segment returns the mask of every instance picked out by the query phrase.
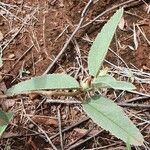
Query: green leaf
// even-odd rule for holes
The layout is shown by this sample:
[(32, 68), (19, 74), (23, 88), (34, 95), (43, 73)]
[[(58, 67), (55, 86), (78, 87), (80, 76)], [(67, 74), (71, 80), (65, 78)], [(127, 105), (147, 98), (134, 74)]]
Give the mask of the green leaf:
[(124, 150), (131, 150), (131, 146), (127, 141), (126, 145), (126, 149)]
[(7, 116), (6, 112), (4, 112), (0, 110), (0, 125), (6, 125), (8, 122), (9, 121)]
[(123, 14), (123, 8), (122, 8), (118, 10), (110, 19), (104, 26), (101, 31), (97, 36), (91, 47), (91, 48), (89, 52), (88, 59), (88, 64), (89, 74), (95, 76), (95, 77), (98, 76), (99, 71), (103, 61), (106, 55), (110, 44), (114, 35), (118, 24)]
[(84, 110), (91, 119), (100, 126), (106, 130), (110, 131), (111, 133), (125, 142), (131, 144), (129, 145), (133, 145), (137, 146), (142, 145), (144, 140), (142, 135), (139, 131), (138, 129), (132, 122), (125, 114), (121, 108), (122, 107), (120, 107), (112, 101), (106, 98), (102, 97), (92, 97), (87, 100), (87, 103), (83, 104), (83, 108)]
[(40, 90), (53, 90), (70, 89), (74, 89), (79, 88), (79, 83), (72, 77), (66, 74), (47, 74), (49, 75), (45, 75), (31, 78), (31, 79), (21, 82), (15, 85), (9, 89), (8, 89), (6, 93), (7, 95), (11, 95), (15, 94), (24, 93), (29, 91)]
[(10, 113), (8, 113), (1, 111), (0, 112), (0, 136), (1, 136), (5, 129), (6, 129), (9, 122), (12, 118), (13, 114), (9, 112)]
[(112, 88), (118, 90), (123, 90), (130, 91), (137, 88), (131, 83), (123, 81), (118, 81), (113, 77), (110, 75), (107, 74), (103, 76), (99, 76), (94, 80), (93, 85), (94, 87), (101, 88), (105, 87)]

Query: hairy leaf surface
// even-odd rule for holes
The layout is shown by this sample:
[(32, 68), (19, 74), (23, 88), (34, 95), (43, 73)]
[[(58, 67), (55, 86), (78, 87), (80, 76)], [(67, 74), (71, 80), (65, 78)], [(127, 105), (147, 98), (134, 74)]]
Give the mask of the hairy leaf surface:
[(132, 121), (128, 118), (120, 107), (112, 101), (106, 98), (102, 97), (92, 97), (87, 100), (87, 103), (83, 104), (83, 108), (84, 110), (91, 119), (100, 126), (106, 130), (110, 131), (111, 133), (125, 142), (130, 144), (133, 145), (142, 145), (144, 140), (143, 137), (136, 126), (132, 123)]
[(7, 90), (6, 94), (10, 95), (22, 93), (30, 91), (39, 90), (47, 90), (64, 89), (74, 89), (79, 88), (79, 83), (72, 77), (68, 75), (64, 74), (46, 74), (48, 75), (37, 76), (39, 77), (34, 77), (30, 79), (19, 83), (15, 85), (9, 89)]
[(89, 74), (95, 76), (95, 77), (98, 76), (99, 71), (102, 63), (106, 55), (110, 44), (114, 35), (118, 24), (123, 14), (123, 8), (122, 8), (118, 10), (110, 19), (104, 26), (101, 31), (97, 36), (91, 47), (90, 52), (89, 50), (88, 60), (88, 64)]
[(108, 88), (112, 88), (118, 90), (123, 90), (130, 91), (136, 89), (136, 87), (131, 83), (123, 81), (119, 81), (115, 79), (115, 78), (110, 75), (107, 74), (103, 76), (99, 76), (94, 80), (93, 85), (98, 88), (106, 87)]

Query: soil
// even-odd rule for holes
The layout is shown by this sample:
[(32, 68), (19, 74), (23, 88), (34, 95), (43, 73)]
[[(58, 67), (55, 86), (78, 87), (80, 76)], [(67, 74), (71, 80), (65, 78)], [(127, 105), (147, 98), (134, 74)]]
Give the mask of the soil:
[[(12, 0), (2, 0), (0, 3), (0, 30), (4, 37), (0, 42), (0, 47), (2, 50), (3, 65), (1, 69), (1, 93), (5, 93), (6, 89), (17, 83), (28, 79), (32, 77), (44, 74), (48, 67), (55, 59), (75, 29), (81, 18), (81, 13), (89, 0)], [(22, 95), (9, 99), (14, 101), (6, 107), (1, 102), (2, 108), (6, 111), (10, 111), (14, 112), (14, 116), (11, 122), (1, 139), (0, 144), (0, 149), (31, 150), (53, 149), (44, 134), (48, 135), (57, 149), (62, 149), (59, 131), (58, 114), (60, 110), (62, 130), (66, 130), (63, 134), (63, 143), (64, 149), (100, 149), (121, 150), (125, 149), (125, 144), (121, 141), (94, 124), (90, 119), (83, 120), (87, 115), (83, 112), (80, 104), (74, 104), (46, 103), (47, 97), (39, 95)], [(124, 16), (125, 23), (123, 29), (118, 28), (115, 37), (112, 42), (110, 48), (117, 54), (115, 55), (109, 51), (106, 58), (110, 63), (105, 62), (104, 67), (108, 67), (111, 73), (114, 73), (117, 78), (127, 80), (119, 71), (110, 64), (111, 63), (119, 67), (128, 67), (135, 70), (135, 74), (134, 82), (139, 92), (148, 95), (150, 88), (150, 20), (149, 9), (150, 5), (149, 1), (135, 1), (126, 4)], [(104, 24), (117, 9), (113, 9), (104, 14), (96, 21), (78, 30), (67, 47), (65, 51), (60, 58), (48, 72), (49, 73), (64, 72), (70, 74), (78, 79), (87, 76), (87, 56), (91, 43), (99, 32)], [(137, 118), (134, 118), (131, 114), (146, 120), (150, 120), (150, 112), (148, 108), (142, 109), (138, 107), (125, 107), (124, 109), (129, 115), (133, 121), (140, 129), (146, 142), (146, 146), (139, 149), (150, 149), (150, 125)], [(127, 2), (127, 0), (96, 0), (89, 8), (82, 25), (88, 23), (98, 15), (107, 10), (122, 3)], [(110, 91), (106, 91), (107, 96), (113, 99), (117, 99), (118, 103), (141, 95), (130, 93), (121, 94), (121, 91), (114, 92)], [(137, 104), (150, 105), (148, 97), (146, 100), (137, 101)], [(58, 99), (66, 99), (66, 97), (50, 97), (49, 99), (57, 100)], [(116, 55), (119, 55), (124, 61), (123, 63)], [(86, 140), (90, 137), (94, 137), (89, 140)], [(119, 72), (117, 75), (115, 69)], [(133, 145), (132, 149), (136, 149)], [(135, 33), (136, 38), (133, 37)]]

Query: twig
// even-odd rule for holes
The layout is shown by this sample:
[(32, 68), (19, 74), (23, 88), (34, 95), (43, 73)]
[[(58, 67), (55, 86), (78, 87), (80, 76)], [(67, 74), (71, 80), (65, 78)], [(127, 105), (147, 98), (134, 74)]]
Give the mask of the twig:
[(97, 136), (105, 130), (102, 130), (92, 136), (87, 138), (87, 139), (84, 140), (77, 143), (73, 145), (69, 148), (68, 149), (68, 150), (75, 149), (79, 146), (83, 144), (88, 141)]
[[(13, 65), (11, 70), (15, 67), (20, 60), (32, 49), (34, 45), (31, 45), (21, 56), (15, 63), (14, 65)], [(9, 72), (10, 72), (10, 71), (9, 70)]]
[[(105, 150), (109, 148), (109, 147), (116, 146), (117, 145), (116, 141), (115, 143), (108, 145), (99, 147), (93, 148), (91, 149), (94, 150), (100, 150), (104, 149)], [(120, 148), (116, 149), (117, 150)]]
[(54, 144), (53, 144), (51, 140), (48, 136), (46, 132), (33, 121), (29, 116), (30, 115), (26, 115), (26, 109), (25, 111), (23, 100), (21, 99), (22, 104), (23, 108), (23, 110), (25, 114), (28, 119), (29, 120), (36, 126), (37, 126), (39, 130), (43, 133), (51, 146), (54, 150), (58, 150), (57, 149)]
[(48, 99), (47, 98), (46, 103), (54, 103), (58, 104), (56, 103), (61, 104), (81, 104), (81, 102), (79, 101), (72, 100), (68, 100), (54, 99)]
[(86, 136), (93, 130), (91, 129), (87, 131), (85, 132), (87, 133), (85, 133), (74, 141), (70, 143), (68, 144), (70, 145), (67, 145), (66, 149), (70, 149), (68, 148), (70, 147), (75, 144), (75, 143), (79, 141)]
[(143, 20), (143, 17), (140, 16), (136, 14), (132, 13), (128, 11), (125, 11), (126, 14), (131, 15)]
[(7, 43), (2, 49), (2, 53), (6, 48), (14, 39), (20, 32), (26, 24), (26, 23), (30, 21), (30, 20), (29, 16), (26, 16), (25, 20), (22, 24), (20, 28), (18, 30), (14, 35)]
[[(80, 120), (76, 123), (68, 127), (63, 130), (62, 129), (62, 133), (63, 133), (79, 125), (84, 122), (89, 120), (89, 118), (87, 117), (85, 118), (84, 118), (81, 120)], [(58, 135), (59, 137), (59, 133), (56, 134), (50, 137), (51, 140), (57, 137)]]
[(114, 51), (110, 48), (108, 50), (110, 51), (116, 56), (123, 62), (127, 69), (129, 69), (129, 68), (125, 61)]
[[(97, 16), (92, 20), (89, 22), (80, 27), (81, 28), (83, 28), (89, 25), (105, 14), (111, 11), (120, 7), (128, 4), (133, 2), (137, 2), (137, 0), (129, 0), (127, 1), (126, 1), (117, 5), (114, 6), (108, 9)], [(140, 2), (142, 0), (138, 1)]]
[[(135, 113), (135, 114), (130, 112), (129, 114), (131, 117), (135, 117), (135, 119), (137, 119), (143, 122), (144, 123), (141, 123), (142, 124), (145, 123), (143, 124), (147, 123), (150, 124), (150, 120), (146, 120), (145, 117), (144, 119), (142, 115), (141, 117), (137, 115), (137, 113)], [(143, 112), (143, 110), (139, 112), (138, 113)], [(139, 125), (141, 124), (140, 123), (138, 124)]]
[(2, 2), (0, 2), (0, 5), (6, 6), (11, 8), (12, 9), (18, 8), (18, 6), (6, 3)]
[(137, 23), (136, 25), (137, 27), (143, 36), (146, 41), (147, 41), (148, 45), (150, 45), (150, 41), (149, 40), (146, 36), (145, 34), (141, 29)]
[[(89, 75), (86, 69), (84, 68), (83, 61), (81, 54), (81, 51), (78, 44), (77, 40), (74, 38), (72, 41), (76, 50), (76, 52), (78, 57), (77, 60), (77, 64), (80, 66), (78, 68), (81, 70), (82, 74), (86, 74), (88, 76)], [(77, 77), (77, 74), (76, 75)]]
[(79, 90), (76, 91), (71, 92), (59, 91), (28, 91), (30, 92), (22, 93), (23, 94), (39, 94), (49, 96), (74, 96), (78, 94), (81, 94), (83, 92)]
[(141, 101), (149, 99), (149, 97), (143, 96), (138, 96), (140, 97), (136, 97), (125, 101), (127, 103), (129, 103), (137, 101)]
[(150, 94), (147, 94), (136, 91), (127, 91), (131, 93), (132, 93), (143, 96), (148, 97), (150, 98)]
[(94, 0), (89, 0), (89, 1), (83, 10), (81, 16), (81, 18), (77, 26), (74, 31), (70, 37), (66, 42), (62, 49), (56, 57), (54, 61), (50, 64), (44, 73), (43, 72), (44, 75), (48, 73), (58, 60), (65, 51), (68, 45), (71, 41), (74, 36), (80, 28), (82, 24), (86, 14), (88, 8), (91, 4), (93, 1)]
[(59, 107), (58, 105), (57, 113), (59, 125), (59, 130), (60, 140), (61, 150), (64, 150), (63, 140), (62, 131), (61, 119), (60, 110), (61, 104)]
[(150, 109), (150, 105), (138, 104), (134, 104), (130, 103), (132, 104), (128, 103), (118, 103), (119, 106), (126, 107), (139, 108), (141, 108)]
[(43, 133), (37, 133), (25, 134), (21, 134), (15, 133), (13, 134), (7, 134), (9, 135), (5, 134), (7, 135), (3, 134), (1, 138), (1, 139), (5, 139), (14, 138), (18, 137), (16, 138), (21, 137), (23, 137), (26, 136), (24, 137), (33, 136), (35, 137), (37, 135), (41, 135), (42, 134), (43, 136)]
[(63, 34), (68, 28), (70, 26), (68, 25), (64, 28), (66, 29), (62, 29), (64, 30), (56, 37), (54, 41), (56, 42)]
[[(21, 23), (23, 19), (21, 19), (15, 15), (13, 14), (9, 11), (0, 5), (0, 8), (5, 11), (5, 12), (9, 14), (13, 17), (17, 19), (18, 19)], [(0, 15), (1, 15), (1, 14), (0, 13)]]
[(82, 93), (84, 91), (81, 91), (80, 89), (72, 92), (66, 91), (68, 92), (62, 91), (28, 91), (24, 92), (17, 94), (19, 93), (10, 95), (4, 95), (0, 94), (0, 98), (6, 98), (13, 97), (17, 95), (26, 94), (36, 94), (48, 96), (74, 96)]
[(38, 128), (45, 136), (51, 146), (54, 150), (58, 150), (57, 149), (54, 144), (53, 144), (51, 140), (48, 136), (45, 131), (34, 122), (33, 123), (32, 119), (30, 119), (31, 122), (38, 127)]
[(43, 39), (44, 51), (47, 56), (48, 56), (48, 54), (46, 48), (46, 43), (45, 38), (46, 40), (45, 36), (46, 38), (45, 33), (45, 25), (46, 19), (46, 15), (44, 13), (43, 20)]
[(18, 30), (14, 35), (7, 43), (2, 49), (2, 53), (6, 48), (14, 39), (20, 32), (23, 28), (25, 24), (25, 22), (20, 28), (19, 30), (18, 28)]

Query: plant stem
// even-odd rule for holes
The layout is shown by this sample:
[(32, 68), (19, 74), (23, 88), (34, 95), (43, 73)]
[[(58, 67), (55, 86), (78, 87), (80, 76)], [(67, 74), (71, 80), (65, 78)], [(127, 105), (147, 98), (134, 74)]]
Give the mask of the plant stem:
[(39, 94), (49, 96), (75, 96), (82, 93), (83, 91), (78, 90), (76, 91), (71, 92), (59, 91), (31, 91), (24, 94)]

